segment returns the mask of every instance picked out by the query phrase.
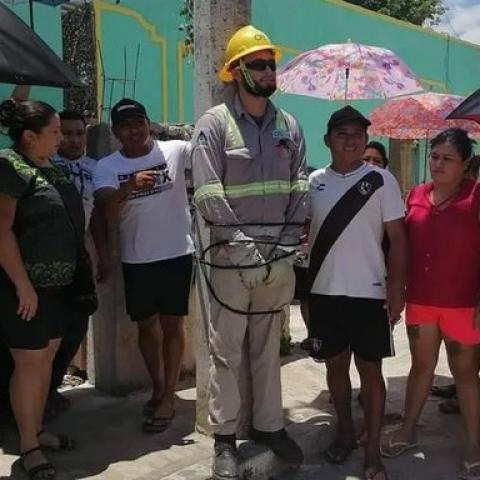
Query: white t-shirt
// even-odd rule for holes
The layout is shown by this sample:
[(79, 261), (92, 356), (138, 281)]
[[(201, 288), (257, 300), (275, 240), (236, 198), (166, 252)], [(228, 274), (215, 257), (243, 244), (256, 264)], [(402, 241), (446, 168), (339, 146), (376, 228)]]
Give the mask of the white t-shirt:
[[(385, 257), (381, 246), (384, 234), (384, 223), (404, 217), (405, 209), (398, 183), (390, 172), (364, 163), (356, 170), (343, 175), (336, 172), (330, 167), (313, 172), (310, 176), (310, 209), (311, 223), (309, 243), (311, 249), (323, 223), (330, 211), (345, 193), (371, 171), (379, 172), (383, 178), (383, 185), (377, 189), (336, 240), (325, 258), (313, 284), (312, 293), (326, 295), (339, 295), (360, 298), (385, 299), (386, 295), (386, 272)], [(367, 192), (372, 188), (371, 184), (359, 184), (359, 191)]]
[(52, 160), (55, 164), (60, 165), (69, 171), (73, 178), (75, 184), (82, 197), (85, 214), (85, 228), (88, 229), (94, 205), (94, 197), (93, 174), (97, 161), (87, 156), (83, 156), (76, 160), (67, 159), (59, 155), (55, 155)]
[(185, 169), (190, 168), (190, 151), (188, 142), (177, 140), (170, 141), (155, 141), (153, 149), (145, 156), (134, 158), (127, 158), (118, 151), (100, 160), (94, 172), (94, 191), (104, 188), (112, 188), (119, 189), (122, 183), (127, 182), (133, 174), (146, 170), (155, 170), (160, 173), (154, 187), (150, 190), (133, 192), (120, 212), (120, 234), (121, 260), (125, 263), (148, 263), (182, 256), (195, 251), (191, 235), (191, 223), (185, 181)]

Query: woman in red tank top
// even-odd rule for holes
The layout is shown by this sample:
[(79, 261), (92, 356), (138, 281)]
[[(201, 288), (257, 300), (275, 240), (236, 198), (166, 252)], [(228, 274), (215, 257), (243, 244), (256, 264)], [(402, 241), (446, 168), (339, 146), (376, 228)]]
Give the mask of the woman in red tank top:
[(416, 446), (416, 425), (430, 391), (442, 339), (445, 343), (449, 362), (456, 384), (467, 433), (467, 442), (464, 460), (465, 475), (480, 475), (480, 402), (478, 348), (480, 341), (480, 323), (476, 312), (480, 297), (480, 185), (464, 176), (473, 151), (473, 143), (466, 131), (459, 129), (448, 129), (431, 141), (430, 169), (432, 182), (414, 187), (407, 198), (407, 211), (406, 222), (409, 247), (409, 259), (408, 263), (406, 321), (412, 359), (412, 365), (407, 384), (404, 423), (400, 429), (384, 439), (382, 450), (385, 456), (396, 456)]

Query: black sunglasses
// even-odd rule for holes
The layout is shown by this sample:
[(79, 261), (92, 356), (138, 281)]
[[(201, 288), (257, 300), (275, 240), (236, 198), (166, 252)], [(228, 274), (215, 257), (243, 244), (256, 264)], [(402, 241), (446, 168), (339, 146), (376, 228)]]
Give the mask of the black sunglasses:
[(268, 60), (261, 59), (257, 59), (249, 63), (245, 63), (245, 67), (250, 70), (257, 71), (264, 71), (268, 66), (272, 71), (276, 71), (277, 65), (276, 67), (276, 62), (274, 59)]

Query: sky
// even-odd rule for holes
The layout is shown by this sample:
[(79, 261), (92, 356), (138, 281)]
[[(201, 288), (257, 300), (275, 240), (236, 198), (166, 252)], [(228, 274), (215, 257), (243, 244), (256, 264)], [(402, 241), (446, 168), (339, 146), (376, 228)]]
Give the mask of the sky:
[(433, 27), (436, 30), (441, 31), (474, 43), (480, 44), (480, 0), (443, 0), (444, 5), (449, 9), (443, 17), (440, 24)]

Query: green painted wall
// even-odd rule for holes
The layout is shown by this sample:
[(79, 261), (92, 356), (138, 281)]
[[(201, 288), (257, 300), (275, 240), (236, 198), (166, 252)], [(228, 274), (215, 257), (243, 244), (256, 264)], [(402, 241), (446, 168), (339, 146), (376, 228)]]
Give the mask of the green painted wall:
[[(188, 60), (183, 60), (179, 50), (182, 45), (183, 35), (177, 28), (181, 22), (179, 13), (181, 6), (180, 0), (124, 0), (117, 6), (113, 0), (95, 1), (95, 7), (97, 31), (104, 68), (103, 73), (99, 78), (101, 105), (103, 119), (108, 119), (109, 109), (124, 95), (136, 98), (147, 106), (152, 119), (159, 121), (177, 122), (191, 121), (193, 114), (193, 67)], [(135, 69), (138, 47), (140, 51), (137, 75)], [(185, 87), (180, 83), (185, 78)]]
[[(376, 14), (340, 1), (332, 0), (300, 0), (293, 15), (290, 0), (253, 0), (253, 18), (256, 24), (267, 31), (275, 42), (297, 50), (308, 50), (324, 44), (345, 42), (349, 40), (389, 48), (398, 54), (423, 81), (425, 89), (441, 92), (467, 95), (480, 86), (480, 46), (476, 46)], [(322, 138), (326, 122), (330, 114), (342, 105), (336, 102), (326, 101), (287, 94), (278, 94), (279, 104), (296, 114), (304, 126), (307, 142), (309, 163), (317, 166), (326, 164), (328, 160), (328, 150), (324, 147)], [(379, 102), (359, 101), (353, 105), (367, 115)], [(424, 177), (422, 167), (424, 156), (423, 151), (418, 155), (416, 180)], [(293, 57), (286, 51), (284, 62)]]
[[(465, 95), (477, 88), (480, 75), (480, 46), (475, 46), (370, 12), (337, 0), (252, 0), (252, 23), (265, 30), (275, 42), (287, 48), (282, 63), (288, 61), (296, 51), (311, 49), (324, 44), (351, 41), (387, 47), (403, 58), (423, 81), (426, 89)], [(135, 97), (147, 105), (153, 119), (172, 122), (193, 121), (193, 58), (182, 58), (178, 49), (184, 34), (179, 31), (181, 0), (122, 0), (120, 5), (116, 6), (114, 0), (95, 0), (99, 32), (107, 76), (122, 79), (124, 75), (124, 48), (127, 47), (127, 77), (132, 78), (135, 53), (140, 42), (141, 50)], [(328, 163), (328, 154), (322, 139), (328, 117), (336, 109), (340, 107), (340, 103), (278, 93), (275, 97), (276, 102), (296, 115), (303, 125), (307, 141), (309, 163), (316, 166)], [(104, 119), (108, 114), (108, 107), (122, 96), (123, 85), (116, 81), (111, 97), (108, 82), (105, 90)], [(354, 105), (367, 115), (379, 102), (358, 101)], [(417, 178), (420, 178), (421, 161), (417, 161)], [(131, 94), (131, 83), (126, 88), (127, 95)]]

